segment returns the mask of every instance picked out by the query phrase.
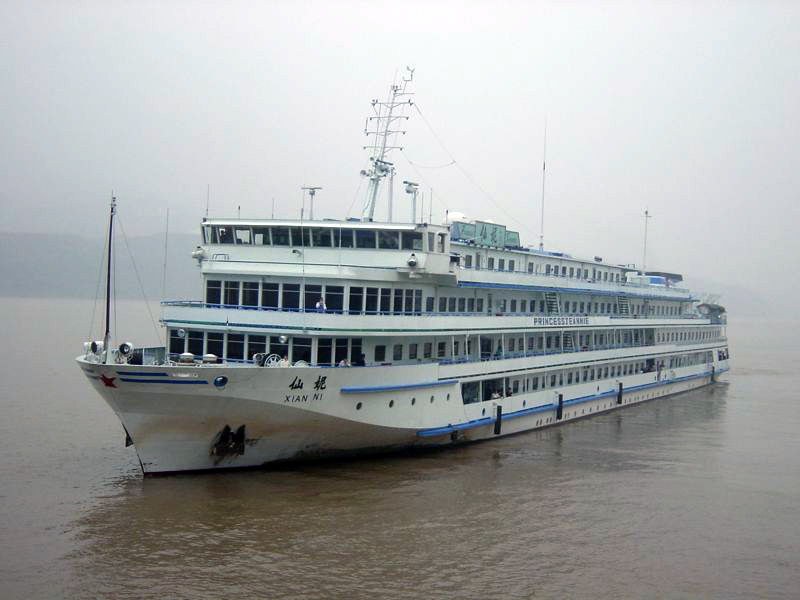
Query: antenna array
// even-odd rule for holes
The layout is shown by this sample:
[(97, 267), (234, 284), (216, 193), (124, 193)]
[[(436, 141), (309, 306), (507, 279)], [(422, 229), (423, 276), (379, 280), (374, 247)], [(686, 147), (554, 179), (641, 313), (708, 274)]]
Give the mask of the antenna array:
[(402, 150), (402, 146), (396, 144), (396, 136), (406, 134), (405, 130), (397, 128), (400, 121), (410, 118), (402, 113), (404, 109), (413, 105), (412, 100), (403, 98), (414, 94), (406, 91), (408, 85), (413, 79), (414, 69), (407, 67), (408, 74), (402, 80), (400, 84), (393, 84), (390, 88), (388, 97), (386, 101), (372, 100), (373, 116), (368, 117), (365, 124), (365, 135), (373, 138), (372, 143), (362, 147), (367, 150), (371, 150), (370, 167), (361, 174), (369, 178), (369, 184), (361, 215), (362, 221), (372, 221), (374, 214), (377, 196), (381, 180), (388, 175), (393, 177), (395, 169), (392, 162), (386, 160), (388, 154), (393, 150)]

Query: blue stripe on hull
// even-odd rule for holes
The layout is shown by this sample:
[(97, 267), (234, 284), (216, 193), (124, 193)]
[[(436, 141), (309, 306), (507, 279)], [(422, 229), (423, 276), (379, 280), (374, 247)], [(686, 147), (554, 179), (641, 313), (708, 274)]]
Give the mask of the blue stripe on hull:
[(458, 383), (458, 380), (451, 379), (431, 382), (426, 382), (410, 384), (402, 384), (386, 386), (345, 387), (341, 387), (341, 392), (354, 394), (376, 392), (402, 390), (450, 385)]
[[(456, 431), (474, 428), (494, 423), (497, 417), (492, 416), (460, 424), (428, 429), (418, 430), (417, 435), (421, 437), (431, 437)], [(693, 379), (711, 376), (711, 370), (700, 374), (686, 376), (665, 381), (641, 385), (623, 389), (623, 393), (659, 386), (668, 385)], [(501, 415), (503, 420), (515, 418), (556, 409), (557, 404), (549, 403)], [(564, 401), (564, 405), (575, 405), (593, 401), (605, 397), (617, 395), (617, 390), (613, 390), (593, 395), (580, 397)]]
[(171, 384), (181, 384), (185, 385), (190, 384), (200, 384), (207, 385), (209, 381), (203, 380), (168, 380), (146, 379), (120, 377), (120, 380), (124, 382), (139, 383)]

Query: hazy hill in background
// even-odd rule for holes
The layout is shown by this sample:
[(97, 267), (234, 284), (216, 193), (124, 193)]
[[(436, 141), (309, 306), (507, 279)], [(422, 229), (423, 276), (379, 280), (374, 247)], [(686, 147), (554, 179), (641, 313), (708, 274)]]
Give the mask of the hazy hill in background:
[[(104, 249), (104, 238), (90, 238), (66, 234), (40, 234), (0, 232), (0, 295), (19, 297), (61, 297), (94, 298), (98, 289), (98, 278), (102, 278), (100, 294), (104, 293), (105, 274), (100, 272)], [(116, 241), (116, 276), (115, 289), (119, 298), (142, 299), (142, 287), (148, 301), (161, 299), (164, 267), (164, 235), (130, 238), (127, 245), (119, 235)], [(200, 242), (199, 236), (182, 234), (169, 235), (167, 257), (166, 298), (181, 298), (198, 299), (202, 298), (199, 271), (196, 261), (191, 258), (191, 252)], [(141, 280), (141, 287), (136, 276), (137, 269)], [(132, 267), (131, 254), (137, 268)]]
[[(104, 241), (101, 237), (89, 238), (73, 235), (10, 233), (0, 231), (0, 296), (29, 297), (67, 297), (94, 298), (97, 292)], [(116, 244), (116, 293), (120, 298), (141, 299), (142, 294), (131, 259), (133, 255), (147, 299), (151, 301), (161, 299), (164, 261), (164, 239), (162, 234), (129, 239), (127, 245), (119, 235)], [(199, 236), (183, 234), (169, 235), (167, 258), (167, 275), (164, 297), (168, 299), (201, 299), (203, 295), (197, 262), (191, 258), (191, 252), (200, 242)], [(727, 307), (732, 317), (754, 317), (767, 316), (775, 311), (775, 302), (765, 298), (757, 291), (741, 286), (697, 279), (686, 273), (688, 287), (697, 295), (708, 293), (719, 294), (721, 303)], [(102, 298), (102, 282), (100, 292)]]

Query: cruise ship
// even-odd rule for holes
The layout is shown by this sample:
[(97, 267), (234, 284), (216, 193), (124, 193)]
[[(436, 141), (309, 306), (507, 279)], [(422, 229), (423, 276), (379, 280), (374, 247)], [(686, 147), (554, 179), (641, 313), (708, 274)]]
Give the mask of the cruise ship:
[[(702, 301), (682, 286), (682, 275), (607, 262), (598, 256), (585, 258), (523, 245), (518, 232), (490, 220), (468, 220), (457, 214), (442, 225), (424, 221), (416, 207), (417, 184), (404, 182), (411, 206), (404, 220), (373, 221), (382, 182), (394, 178), (395, 166), (387, 159), (402, 111), (409, 106), (407, 80), (392, 86), (386, 102), (373, 101), (375, 128), (369, 169), (361, 173), (369, 182), (360, 219), (334, 220), (307, 218), (297, 220), (204, 218), (201, 224), (201, 243), (194, 252), (203, 286), (202, 299), (162, 301), (165, 347), (138, 347), (128, 341), (112, 347), (110, 327), (110, 256), (104, 339), (86, 343), (77, 361), (94, 388), (117, 414), (146, 474), (253, 467), (277, 462), (460, 444), (549, 427), (712, 384), (729, 369), (725, 308), (713, 299)], [(108, 234), (112, 237), (115, 206), (113, 199)]]

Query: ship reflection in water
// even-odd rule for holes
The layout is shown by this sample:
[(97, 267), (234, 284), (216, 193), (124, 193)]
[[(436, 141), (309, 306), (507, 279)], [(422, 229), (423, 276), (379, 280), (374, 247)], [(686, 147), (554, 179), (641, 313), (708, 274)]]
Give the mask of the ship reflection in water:
[[(727, 386), (718, 385), (567, 425), (443, 451), (301, 465), (269, 470), (142, 479), (135, 473), (114, 483), (110, 494), (74, 524), (79, 542), (68, 558), (75, 596), (155, 597), (172, 596), (219, 598), (245, 594), (258, 597), (436, 597), (527, 598), (535, 596), (571, 595), (638, 596), (673, 590), (716, 589), (737, 565), (711, 559), (719, 550), (718, 539), (699, 537), (680, 541), (687, 532), (731, 526), (726, 517), (715, 522), (715, 514), (731, 500), (705, 484), (711, 473), (723, 472)], [(676, 588), (675, 578), (701, 572), (707, 588)], [(640, 549), (664, 548), (657, 554)]]

